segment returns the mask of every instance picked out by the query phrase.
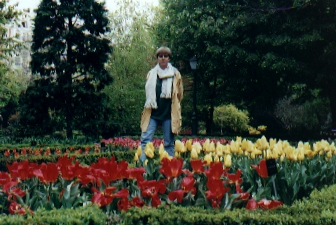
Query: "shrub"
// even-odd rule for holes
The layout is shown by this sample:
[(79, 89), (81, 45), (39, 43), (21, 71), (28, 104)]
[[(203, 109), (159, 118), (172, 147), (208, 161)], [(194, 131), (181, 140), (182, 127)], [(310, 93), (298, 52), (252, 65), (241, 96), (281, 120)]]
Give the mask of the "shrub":
[(249, 122), (250, 121), (248, 112), (245, 110), (240, 110), (232, 104), (228, 104), (230, 105), (223, 105), (215, 108), (214, 113), (214, 123), (215, 125), (220, 127), (221, 128), (221, 132), (222, 134), (222, 129), (233, 132), (243, 132), (247, 131)]

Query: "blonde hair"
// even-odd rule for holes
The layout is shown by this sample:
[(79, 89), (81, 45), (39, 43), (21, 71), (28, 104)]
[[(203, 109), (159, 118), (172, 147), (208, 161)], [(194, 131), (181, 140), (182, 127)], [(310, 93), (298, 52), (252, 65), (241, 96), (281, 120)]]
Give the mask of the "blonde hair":
[(163, 46), (159, 48), (158, 48), (156, 52), (156, 56), (157, 58), (160, 53), (168, 54), (170, 58), (172, 53), (171, 54), (171, 50), (167, 47)]

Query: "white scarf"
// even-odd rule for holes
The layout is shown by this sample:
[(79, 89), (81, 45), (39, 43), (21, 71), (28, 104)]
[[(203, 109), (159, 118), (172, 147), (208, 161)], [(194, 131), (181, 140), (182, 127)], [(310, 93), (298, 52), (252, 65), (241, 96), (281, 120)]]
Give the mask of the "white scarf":
[(145, 108), (150, 108), (157, 109), (156, 94), (156, 89), (157, 77), (158, 75), (161, 80), (162, 78), (162, 89), (160, 97), (163, 98), (171, 98), (172, 82), (173, 82), (174, 70), (173, 66), (169, 63), (168, 62), (168, 67), (163, 70), (158, 64), (149, 72), (149, 76), (146, 83), (145, 87), (146, 93), (146, 97)]

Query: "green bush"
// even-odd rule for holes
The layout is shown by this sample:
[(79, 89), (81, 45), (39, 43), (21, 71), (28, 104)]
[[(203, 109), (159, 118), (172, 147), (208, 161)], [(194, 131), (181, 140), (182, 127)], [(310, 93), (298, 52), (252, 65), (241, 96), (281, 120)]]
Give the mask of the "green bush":
[(238, 108), (231, 104), (227, 105), (223, 105), (218, 107), (215, 107), (214, 112), (213, 120), (215, 125), (221, 128), (221, 132), (224, 128), (225, 131), (234, 132), (246, 132), (248, 129), (249, 119), (249, 115), (247, 111), (245, 110), (239, 110)]
[(47, 224), (52, 225), (66, 224), (69, 225), (89, 225), (93, 224), (98, 225), (105, 225), (107, 218), (105, 214), (98, 206), (94, 205), (73, 209), (69, 209), (49, 210), (51, 211), (44, 210), (40, 210), (36, 211), (33, 215), (22, 216), (16, 215), (0, 215), (0, 225), (26, 225), (30, 224), (39, 225)]

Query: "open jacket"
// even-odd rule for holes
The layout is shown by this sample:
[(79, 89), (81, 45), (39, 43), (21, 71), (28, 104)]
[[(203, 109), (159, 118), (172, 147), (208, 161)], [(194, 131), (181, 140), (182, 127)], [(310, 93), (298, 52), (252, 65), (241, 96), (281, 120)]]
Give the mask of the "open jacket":
[[(182, 78), (180, 73), (176, 68), (175, 71), (173, 82), (172, 104), (171, 107), (171, 121), (172, 133), (177, 134), (180, 132), (181, 126), (182, 124), (181, 107), (180, 103), (183, 97), (183, 85)], [(146, 132), (149, 124), (152, 109), (150, 108), (144, 108), (144, 109), (141, 116), (141, 123), (140, 127), (142, 132)], [(148, 73), (147, 78), (149, 75)]]

